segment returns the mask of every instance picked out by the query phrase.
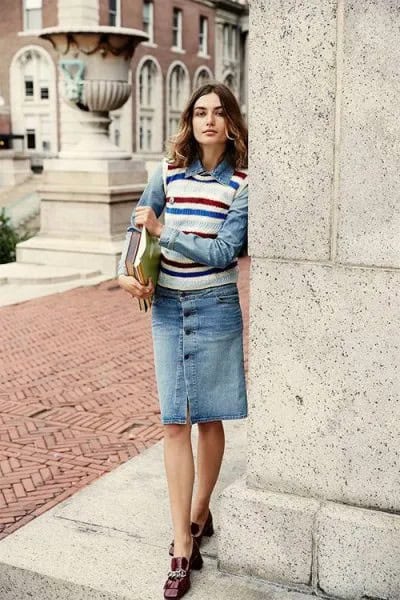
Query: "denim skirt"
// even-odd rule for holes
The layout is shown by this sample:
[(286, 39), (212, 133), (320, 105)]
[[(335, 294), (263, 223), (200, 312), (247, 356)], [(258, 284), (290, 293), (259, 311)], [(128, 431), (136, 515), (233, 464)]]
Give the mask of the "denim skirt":
[(206, 422), (229, 419), (240, 419), (247, 416), (247, 402), (243, 350), (243, 324), (238, 292), (236, 284), (229, 284), (221, 286), (191, 291), (181, 291), (157, 286), (152, 307), (152, 330), (156, 375), (161, 414), (162, 424), (177, 424)]

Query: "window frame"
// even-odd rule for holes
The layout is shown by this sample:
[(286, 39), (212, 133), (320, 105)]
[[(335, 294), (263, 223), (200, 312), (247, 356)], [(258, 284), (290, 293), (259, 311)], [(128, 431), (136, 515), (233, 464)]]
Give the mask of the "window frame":
[[(193, 77), (193, 85), (192, 83), (193, 90), (197, 89), (200, 85), (202, 85), (208, 81), (210, 81), (214, 79), (213, 75), (211, 71), (208, 66), (204, 65), (201, 65), (195, 72), (194, 76)], [(206, 73), (207, 74), (207, 78), (204, 82), (199, 80), (202, 73)]]
[[(50, 95), (49, 86), (50, 85), (40, 85), (39, 88), (39, 98), (41, 101), (45, 100), (49, 100)], [(45, 92), (45, 94), (42, 93)]]
[[(144, 43), (150, 44), (154, 44), (154, 0), (143, 0), (143, 12), (142, 17), (143, 25), (143, 29), (149, 36), (148, 40)], [(148, 23), (149, 31), (146, 31), (145, 10), (145, 6), (149, 6), (149, 18)]]
[[(36, 129), (34, 128), (26, 128), (25, 132), (25, 136), (26, 146), (27, 150), (37, 150), (37, 136)], [(29, 136), (31, 136), (31, 141), (33, 138), (33, 141), (34, 145), (32, 146), (29, 145)]]
[[(24, 75), (24, 100), (29, 102), (35, 100), (35, 79), (33, 75)], [(27, 83), (32, 84), (28, 87), (30, 87), (32, 93), (27, 94)]]
[(162, 152), (162, 130), (163, 126), (162, 119), (162, 109), (159, 103), (159, 91), (162, 95), (162, 77), (160, 65), (152, 55), (146, 55), (140, 62), (137, 68), (136, 83), (137, 114), (136, 145), (137, 152), (145, 154), (152, 154)]
[[(23, 8), (23, 31), (34, 31), (42, 29), (43, 25), (43, 0), (33, 0), (33, 3), (40, 4), (40, 6), (34, 7), (27, 7), (32, 0), (22, 0)], [(37, 27), (29, 27), (29, 13), (33, 12), (39, 12), (40, 18), (40, 25)]]
[[(189, 73), (187, 66), (182, 61), (177, 61), (171, 64), (167, 74), (166, 118), (167, 138), (176, 133), (176, 126), (172, 127), (172, 122), (177, 126), (180, 120), (181, 115), (187, 98), (190, 94), (190, 85), (191, 85)], [(180, 73), (182, 75), (182, 79), (178, 78)], [(177, 75), (173, 75), (175, 71)]]
[[(202, 56), (208, 56), (208, 17), (200, 14), (199, 21), (199, 47), (198, 54)], [(202, 25), (205, 26), (203, 31)]]
[(238, 61), (238, 27), (236, 24), (225, 22), (223, 26), (223, 59), (227, 61)]
[[(108, 25), (111, 26), (117, 27), (121, 27), (121, 0), (115, 0), (115, 10), (110, 8), (110, 4), (112, 0), (108, 0)], [(111, 24), (111, 20), (112, 16), (115, 22)]]
[[(183, 10), (177, 7), (173, 7), (172, 26), (172, 48), (176, 50), (183, 50)], [(178, 18), (177, 26), (175, 28), (175, 14)], [(175, 39), (175, 30), (176, 32), (176, 38), (177, 44), (174, 43)]]

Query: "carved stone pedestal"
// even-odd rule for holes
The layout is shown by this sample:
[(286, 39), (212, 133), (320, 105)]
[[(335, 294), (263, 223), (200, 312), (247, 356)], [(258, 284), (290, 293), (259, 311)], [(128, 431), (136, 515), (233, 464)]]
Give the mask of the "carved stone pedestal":
[(41, 199), (41, 226), (39, 235), (17, 245), (17, 261), (22, 262), (94, 269), (111, 276), (115, 276), (128, 222), (135, 202), (143, 190), (147, 177), (143, 162), (136, 160), (88, 160), (82, 161), (62, 159), (45, 160), (43, 185), (39, 192)]

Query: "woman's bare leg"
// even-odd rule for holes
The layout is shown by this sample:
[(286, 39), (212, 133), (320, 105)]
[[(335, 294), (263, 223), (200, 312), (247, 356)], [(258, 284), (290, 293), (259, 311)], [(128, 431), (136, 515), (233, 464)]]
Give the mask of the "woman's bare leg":
[(164, 426), (164, 460), (168, 486), (171, 514), (174, 532), (174, 555), (189, 557), (191, 552), (192, 542), (190, 528), (190, 517), (194, 478), (194, 464), (191, 440), (191, 423), (182, 425), (170, 424)]
[(201, 530), (207, 518), (209, 508), (210, 498), (218, 478), (224, 453), (225, 443), (225, 438), (222, 420), (213, 422), (203, 423), (198, 424), (199, 433), (198, 442), (197, 469), (198, 484), (196, 494), (192, 503), (191, 520), (199, 525)]

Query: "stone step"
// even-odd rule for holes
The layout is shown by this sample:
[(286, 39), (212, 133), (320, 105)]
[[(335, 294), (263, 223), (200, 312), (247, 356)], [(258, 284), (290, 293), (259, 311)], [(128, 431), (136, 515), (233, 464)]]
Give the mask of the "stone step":
[(67, 267), (62, 267), (31, 263), (27, 263), (14, 262), (10, 263), (0, 264), (0, 284), (19, 284), (23, 285), (32, 284), (48, 284), (73, 281), (76, 280), (92, 278), (100, 275), (102, 271), (93, 269), (82, 269)]
[[(163, 443), (158, 443), (139, 455), (116, 468), (7, 537), (0, 542), (0, 596), (2, 600), (105, 600), (154, 600), (163, 597), (162, 589), (170, 564), (168, 546), (171, 539), (170, 519), (165, 477), (163, 467)], [(245, 471), (246, 422), (226, 422), (227, 441), (225, 459), (212, 508), (217, 532), (212, 538), (205, 538), (202, 547), (204, 565), (201, 571), (193, 573), (192, 588), (185, 597), (189, 600), (306, 600), (310, 597), (301, 590), (293, 591), (266, 583), (256, 579), (225, 574), (218, 571), (217, 550), (219, 511), (217, 496), (223, 489)], [(193, 434), (196, 449), (197, 428)]]

